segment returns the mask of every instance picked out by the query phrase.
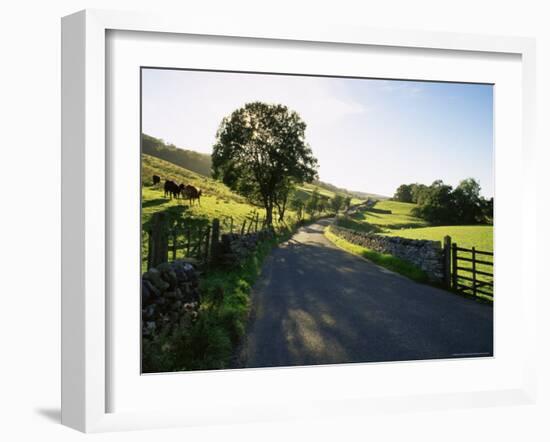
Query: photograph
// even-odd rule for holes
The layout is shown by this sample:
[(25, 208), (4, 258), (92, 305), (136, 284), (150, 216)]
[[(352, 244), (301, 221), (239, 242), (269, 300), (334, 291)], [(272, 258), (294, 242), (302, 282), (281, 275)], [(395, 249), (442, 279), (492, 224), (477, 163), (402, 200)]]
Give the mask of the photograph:
[(224, 370), (493, 357), (494, 254), (493, 250), (494, 162), (494, 84), (285, 73), (224, 71), (144, 66), (140, 68), (141, 254), (141, 343), (141, 374), (212, 370)]

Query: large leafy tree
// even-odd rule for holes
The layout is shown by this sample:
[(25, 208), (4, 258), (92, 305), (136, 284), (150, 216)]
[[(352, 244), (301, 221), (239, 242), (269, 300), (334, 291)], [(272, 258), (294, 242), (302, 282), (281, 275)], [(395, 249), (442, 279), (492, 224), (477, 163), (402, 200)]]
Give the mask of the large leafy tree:
[(466, 224), (475, 224), (484, 220), (483, 211), (483, 201), (480, 195), (481, 188), (479, 183), (472, 178), (467, 178), (469, 179), (462, 180), (453, 192), (453, 196), (457, 212), (456, 217)]
[(452, 193), (452, 186), (444, 184), (442, 180), (435, 180), (427, 190), (422, 203), (414, 211), (415, 214), (429, 221), (434, 224), (440, 225), (455, 224), (457, 223), (456, 210)]
[(461, 181), (455, 189), (439, 180), (434, 181), (430, 186), (415, 184), (410, 185), (412, 188), (413, 202), (417, 203), (414, 213), (419, 216), (434, 224), (444, 225), (455, 224), (474, 224), (492, 222), (492, 200), (485, 200), (480, 194), (481, 188), (479, 183), (474, 178), (469, 178)]
[(253, 102), (245, 105), (223, 119), (218, 130), (212, 156), (213, 177), (220, 179), (231, 189), (255, 202), (261, 203), (266, 210), (266, 223), (271, 227), (273, 220), (273, 207), (279, 207), (283, 214), (290, 191), (297, 183), (310, 182), (317, 178), (317, 161), (305, 139), (306, 125), (297, 113), (280, 104), (268, 104), (260, 102)]
[(401, 184), (397, 189), (394, 195), (393, 199), (397, 201), (405, 202), (409, 203), (413, 201), (412, 192), (412, 185)]

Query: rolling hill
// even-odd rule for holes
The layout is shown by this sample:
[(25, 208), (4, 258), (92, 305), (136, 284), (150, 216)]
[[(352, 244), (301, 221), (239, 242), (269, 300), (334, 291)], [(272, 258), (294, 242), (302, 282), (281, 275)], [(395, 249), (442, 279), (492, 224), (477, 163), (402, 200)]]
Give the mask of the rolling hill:
[(166, 143), (161, 139), (156, 138), (146, 134), (142, 134), (142, 153), (162, 159), (184, 168), (188, 170), (207, 177), (211, 177), (211, 158), (209, 154), (200, 153), (192, 150), (184, 149)]
[[(142, 134), (142, 153), (166, 161), (200, 175), (211, 178), (211, 155), (204, 153), (200, 153), (192, 150), (179, 148), (171, 144), (167, 144), (163, 140), (146, 134)], [(354, 191), (338, 187), (322, 181), (316, 181), (311, 184), (305, 184), (299, 188), (309, 193), (311, 193), (315, 187), (325, 196), (332, 197), (336, 194), (340, 194), (346, 196), (351, 196), (354, 204), (359, 202), (368, 198), (373, 198), (383, 200), (388, 197), (364, 192)]]

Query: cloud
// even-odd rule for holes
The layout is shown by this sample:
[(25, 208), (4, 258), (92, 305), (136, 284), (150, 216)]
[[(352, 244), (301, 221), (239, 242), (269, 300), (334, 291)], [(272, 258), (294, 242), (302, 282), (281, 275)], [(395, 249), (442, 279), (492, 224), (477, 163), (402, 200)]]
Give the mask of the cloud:
[(423, 92), (423, 88), (416, 82), (412, 82), (396, 80), (381, 80), (380, 86), (380, 90), (384, 92), (393, 93), (399, 93), (403, 96), (412, 98), (420, 96)]

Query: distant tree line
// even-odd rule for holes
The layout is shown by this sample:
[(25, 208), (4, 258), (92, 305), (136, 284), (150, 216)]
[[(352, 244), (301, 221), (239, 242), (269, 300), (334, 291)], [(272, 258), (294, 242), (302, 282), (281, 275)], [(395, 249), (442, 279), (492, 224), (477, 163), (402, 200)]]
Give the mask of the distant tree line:
[(398, 187), (392, 200), (418, 204), (413, 213), (435, 225), (479, 224), (492, 223), (493, 217), (493, 198), (487, 199), (480, 195), (481, 188), (479, 183), (472, 177), (461, 181), (456, 188), (446, 184), (441, 180), (436, 180), (429, 186), (417, 183), (411, 184), (404, 184)]
[(299, 220), (303, 219), (306, 213), (312, 217), (327, 211), (331, 211), (337, 213), (341, 210), (345, 210), (349, 208), (351, 204), (351, 196), (345, 196), (338, 194), (331, 198), (325, 195), (321, 195), (317, 189), (314, 189), (309, 195), (308, 197), (304, 198), (298, 193), (294, 193), (290, 201), (291, 210), (294, 210)]

